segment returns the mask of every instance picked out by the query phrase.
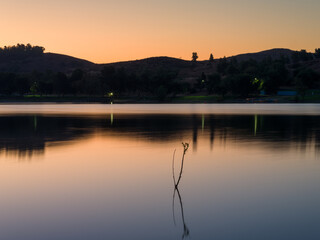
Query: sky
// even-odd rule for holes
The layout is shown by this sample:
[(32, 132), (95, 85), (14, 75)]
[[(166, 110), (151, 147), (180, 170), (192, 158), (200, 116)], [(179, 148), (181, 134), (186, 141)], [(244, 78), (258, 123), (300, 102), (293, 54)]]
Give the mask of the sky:
[(37, 45), (45, 47), (46, 52), (60, 53), (88, 60), (97, 63), (105, 63), (139, 59), (157, 56), (167, 56), (191, 60), (192, 52), (197, 52), (200, 60), (209, 59), (210, 52), (217, 58), (251, 52), (255, 52), (275, 48), (289, 48), (295, 50), (305, 49), (313, 52), (315, 48), (320, 48), (320, 33), (319, 29), (320, 17), (320, 0), (315, 0), (0, 0), (1, 5), (0, 24), (0, 47), (14, 45), (18, 43)]

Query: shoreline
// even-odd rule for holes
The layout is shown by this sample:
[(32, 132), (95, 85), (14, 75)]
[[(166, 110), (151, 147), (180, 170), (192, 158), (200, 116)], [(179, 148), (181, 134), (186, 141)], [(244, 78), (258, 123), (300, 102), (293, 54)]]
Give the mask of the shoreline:
[(82, 104), (86, 103), (91, 104), (98, 104), (96, 103), (105, 104), (111, 104), (109, 103), (118, 104), (194, 104), (210, 104), (208, 103), (217, 104), (225, 104), (240, 103), (244, 104), (246, 103), (250, 104), (251, 103), (255, 104), (259, 103), (263, 104), (266, 103), (270, 104), (293, 103), (320, 103), (320, 96), (315, 96), (311, 98), (307, 97), (303, 99), (296, 97), (270, 96), (262, 96), (243, 98), (228, 97), (222, 98), (218, 96), (205, 95), (203, 96), (192, 96), (188, 95), (186, 96), (181, 96), (168, 98), (162, 101), (152, 97), (126, 97), (110, 99), (111, 98), (96, 96), (36, 96), (13, 96), (15, 97), (9, 96), (10, 97), (4, 96), (0, 97), (0, 104), (8, 104), (12, 103), (16, 104), (33, 103), (49, 103), (64, 104), (69, 103), (78, 104), (76, 103)]

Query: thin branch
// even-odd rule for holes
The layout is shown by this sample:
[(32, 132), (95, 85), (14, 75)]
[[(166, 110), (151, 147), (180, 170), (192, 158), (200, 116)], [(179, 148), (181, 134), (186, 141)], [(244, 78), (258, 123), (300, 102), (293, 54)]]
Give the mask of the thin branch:
[(182, 144), (184, 148), (182, 159), (181, 165), (180, 172), (178, 180), (175, 185), (177, 187), (179, 185), (182, 175), (184, 163), (184, 160), (186, 152), (187, 151), (189, 147), (189, 143), (183, 143), (182, 141)]
[(173, 155), (172, 166), (172, 170), (174, 185), (176, 186), (175, 172), (174, 167), (174, 163), (176, 150), (175, 148)]
[(189, 147), (189, 143), (183, 143), (182, 141), (183, 148), (184, 148), (182, 157), (181, 161), (181, 165), (180, 170), (178, 181), (176, 181), (175, 175), (175, 171), (174, 167), (175, 163), (175, 157), (176, 149), (174, 150), (172, 164), (172, 171), (174, 184), (174, 188), (172, 204), (172, 208), (174, 225), (176, 226), (175, 211), (175, 199), (176, 193), (177, 193), (179, 200), (181, 213), (183, 225), (183, 232), (182, 239), (183, 239), (189, 236), (190, 232), (185, 222), (183, 205), (182, 200), (182, 198), (180, 194), (178, 186), (180, 182), (182, 176), (184, 163), (185, 155)]

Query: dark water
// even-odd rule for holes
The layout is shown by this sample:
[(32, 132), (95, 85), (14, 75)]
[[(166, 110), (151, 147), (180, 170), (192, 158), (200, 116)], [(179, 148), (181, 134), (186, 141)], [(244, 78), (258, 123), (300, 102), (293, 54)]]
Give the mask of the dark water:
[[(196, 104), (177, 114), (158, 111), (153, 113), (133, 110), (128, 106), (119, 111), (96, 111), (86, 104), (82, 113), (44, 112), (45, 106), (23, 107), (33, 111), (10, 112), (3, 110), (9, 106), (1, 107), (0, 128), (0, 187), (2, 194), (0, 200), (0, 240), (37, 239), (210, 239), (320, 239), (320, 233), (320, 113), (316, 111), (320, 106), (314, 105), (306, 112), (302, 105), (291, 105), (290, 113), (281, 114), (282, 109), (261, 106), (252, 113), (252, 104), (246, 114), (225, 112), (229, 106), (224, 104), (224, 111), (194, 111)], [(172, 163), (174, 151), (176, 177), (178, 176), (183, 150), (182, 142), (190, 144), (185, 156), (184, 167), (177, 191), (174, 186), (172, 174)], [(157, 106), (147, 105), (148, 109), (157, 110)], [(239, 105), (241, 109), (246, 109), (246, 105)], [(81, 105), (76, 105), (75, 109), (81, 109)], [(63, 110), (63, 104), (57, 107)]]

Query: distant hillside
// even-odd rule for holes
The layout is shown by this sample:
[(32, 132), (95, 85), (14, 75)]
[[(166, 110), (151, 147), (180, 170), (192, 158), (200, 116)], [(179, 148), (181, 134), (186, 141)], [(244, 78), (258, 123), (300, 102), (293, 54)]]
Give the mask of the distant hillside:
[[(44, 72), (48, 70), (55, 72), (62, 72), (68, 74), (77, 69), (81, 69), (85, 71), (98, 72), (104, 67), (111, 66), (117, 69), (122, 68), (126, 69), (127, 72), (136, 73), (140, 73), (146, 71), (152, 72), (163, 71), (179, 72), (179, 78), (186, 79), (193, 79), (198, 77), (202, 72), (207, 73), (215, 71), (219, 59), (215, 59), (213, 63), (209, 63), (209, 61), (199, 61), (195, 63), (191, 61), (168, 57), (154, 57), (138, 60), (119, 62), (104, 64), (96, 64), (89, 61), (65, 55), (53, 53), (43, 53), (42, 55), (36, 56), (29, 56), (21, 58), (11, 58), (13, 59), (0, 58), (0, 72), (5, 72), (26, 73), (34, 71)], [(227, 60), (235, 59), (239, 62), (251, 59), (258, 61), (261, 61), (266, 58), (270, 58), (274, 60), (283, 57), (287, 57), (290, 59), (294, 51), (287, 49), (278, 48), (254, 53), (250, 53), (227, 57)], [(308, 63), (310, 67), (319, 72), (320, 72), (320, 64), (318, 59)]]
[[(131, 61), (111, 63), (98, 65), (103, 67), (107, 66), (111, 66), (115, 68), (125, 68), (127, 72), (133, 72), (137, 74), (145, 71), (152, 72), (164, 71), (171, 72), (179, 72), (178, 78), (188, 82), (194, 82), (203, 73), (207, 75), (217, 71), (217, 65), (221, 59), (216, 59), (211, 63), (207, 60), (194, 62), (175, 58), (165, 57), (154, 57), (150, 58)], [(227, 57), (227, 62), (235, 58), (238, 62), (247, 61), (251, 59), (259, 62), (267, 58), (274, 60), (281, 59), (282, 57), (286, 57), (290, 60), (292, 55), (295, 51), (288, 49), (277, 48), (275, 49), (267, 50), (255, 53), (240, 54), (235, 56)], [(314, 60), (301, 63), (303, 66), (307, 66), (320, 73), (320, 62), (318, 58)]]
[[(194, 66), (194, 63), (191, 61), (174, 58), (168, 57), (153, 57), (149, 58), (138, 60), (119, 62), (104, 64), (99, 65), (106, 66), (123, 67), (128, 69), (133, 68), (141, 68), (141, 66), (156, 67), (161, 67), (165, 68), (174, 66), (177, 68), (188, 68)], [(279, 59), (282, 57), (288, 57), (290, 58), (294, 51), (289, 49), (276, 48), (276, 49), (267, 50), (255, 53), (251, 53), (243, 54), (227, 57), (227, 59), (235, 59), (238, 61), (246, 61), (250, 59), (258, 61), (261, 61), (266, 58), (271, 58), (274, 60)], [(198, 61), (197, 64), (201, 64), (202, 63), (207, 64), (209, 63), (208, 59), (203, 61)], [(213, 62), (217, 62), (219, 59), (217, 59)]]
[(279, 89), (286, 88), (295, 89), (303, 99), (311, 90), (320, 89), (320, 49), (316, 49), (314, 53), (310, 53), (305, 50), (297, 51), (286, 49), (273, 49), (255, 53), (243, 54), (226, 58), (201, 61), (191, 61), (167, 57), (154, 57), (138, 60), (105, 64), (97, 64), (84, 60), (64, 55), (51, 53), (44, 53), (44, 47), (19, 44), (19, 45), (0, 48), (0, 96), (22, 96), (26, 94), (50, 96), (91, 96), (108, 97), (110, 101), (119, 96), (133, 97), (135, 99), (156, 99), (160, 102), (178, 95), (210, 94), (224, 98), (224, 96), (245, 98), (259, 94), (262, 90), (269, 95), (275, 95)]
[(44, 53), (43, 55), (37, 56), (33, 56), (20, 59), (0, 60), (0, 72), (14, 72), (19, 73), (37, 71), (44, 72), (48, 70), (55, 72), (60, 72), (69, 73), (76, 69), (93, 70), (98, 69), (98, 65), (93, 63), (86, 60), (80, 59), (65, 55), (52, 53)]
[[(212, 72), (212, 70), (216, 68), (216, 66), (220, 59), (215, 59), (213, 63), (209, 63), (209, 60), (202, 61), (198, 61), (195, 63), (191, 61), (174, 58), (166, 57), (153, 57), (151, 58), (131, 61), (110, 63), (108, 64), (100, 64), (100, 66), (112, 66), (116, 68), (124, 68), (131, 72), (139, 72), (143, 71), (147, 69), (151, 71), (163, 70), (172, 71), (179, 71), (179, 75), (185, 78), (191, 78), (198, 77), (201, 72), (207, 73), (208, 72)], [(257, 61), (261, 61), (266, 58), (270, 58), (274, 60), (279, 59), (282, 57), (287, 57), (290, 59), (294, 51), (287, 49), (280, 49), (273, 49), (255, 53), (240, 54), (235, 56), (227, 57), (227, 60), (235, 59), (239, 62), (244, 61), (251, 59)]]
[(272, 49), (259, 52), (255, 53), (250, 53), (237, 55), (235, 56), (229, 57), (229, 59), (232, 58), (236, 59), (239, 61), (246, 61), (250, 59), (256, 60), (257, 61), (261, 61), (266, 58), (272, 58), (273, 60), (278, 59), (279, 59), (282, 57), (291, 57), (294, 51), (290, 50), (291, 49), (276, 48), (274, 49)]
[(156, 68), (160, 68), (158, 67), (165, 68), (170, 68), (174, 66), (176, 68), (181, 68), (190, 67), (192, 63), (189, 61), (175, 58), (167, 57), (150, 57), (152, 58), (148, 58), (139, 60), (120, 62), (118, 62), (106, 64), (99, 64), (102, 66), (106, 66), (123, 67), (127, 69), (133, 69), (140, 70), (144, 67), (146, 66)]

